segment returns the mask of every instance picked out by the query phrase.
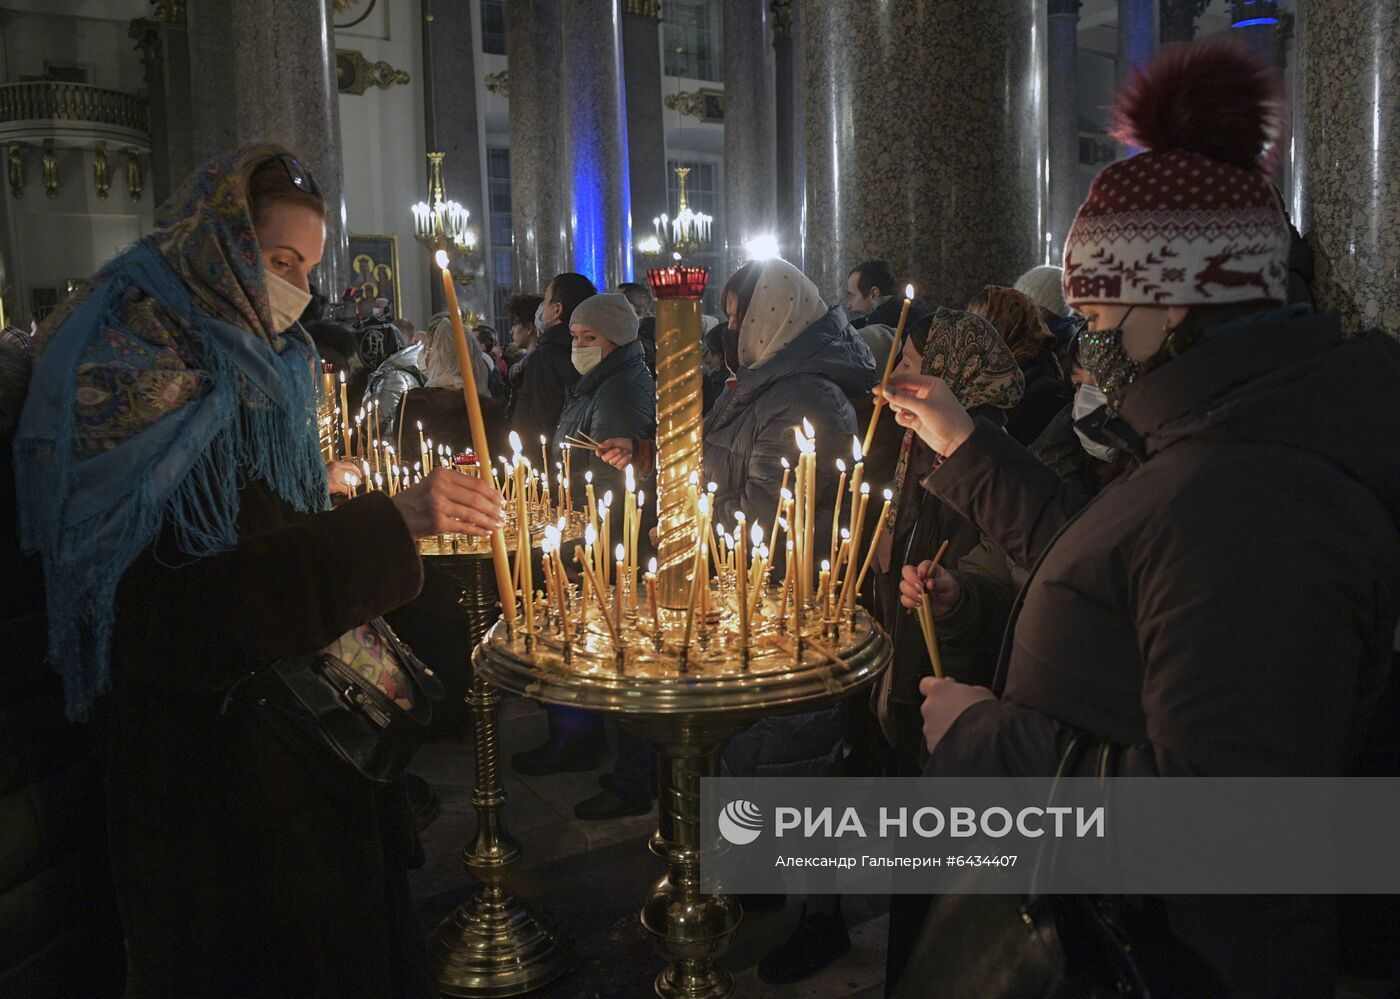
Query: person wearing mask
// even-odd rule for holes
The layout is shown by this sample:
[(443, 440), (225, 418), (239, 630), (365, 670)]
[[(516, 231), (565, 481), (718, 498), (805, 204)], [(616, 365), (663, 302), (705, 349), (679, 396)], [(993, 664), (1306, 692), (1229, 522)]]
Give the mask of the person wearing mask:
[(1010, 288), (989, 285), (968, 304), (968, 311), (989, 321), (1010, 348), (1020, 365), (1025, 380), (1025, 393), (1020, 403), (1008, 416), (1007, 430), (1016, 441), (1028, 446), (1043, 432), (1053, 418), (1070, 400), (1070, 393), (1055, 353), (1055, 339), (1043, 320), (1041, 308), (1027, 296)]
[(655, 376), (656, 343), (654, 307), (654, 298), (647, 284), (640, 282), (624, 282), (618, 286), (617, 292), (626, 296), (639, 320), (638, 337), (645, 353), (648, 370)]
[(597, 294), (597, 289), (589, 279), (580, 274), (570, 272), (557, 275), (546, 288), (537, 323), (542, 329), (537, 344), (524, 361), (509, 406), (508, 421), (528, 446), (543, 436), (547, 440), (552, 437), (566, 400), (581, 376), (572, 361), (572, 341), (569, 324), (573, 311), (584, 300)]
[[(603, 445), (594, 452), (574, 448), (570, 486), (575, 507), (586, 507), (585, 475), (591, 471), (597, 499), (612, 491), (612, 537), (621, 537), (626, 467), (632, 463), (637, 480), (650, 476), (656, 427), (655, 384), (644, 362), (642, 345), (637, 340), (637, 317), (624, 295), (613, 293), (593, 296), (576, 307), (570, 321), (573, 361), (581, 377), (563, 411), (551, 441), (551, 457), (558, 460), (570, 440), (593, 439)], [(519, 773), (537, 775), (595, 767), (605, 745), (602, 716), (597, 713), (548, 707), (550, 736), (542, 745), (514, 756), (511, 762)], [(579, 818), (600, 819), (644, 813), (652, 807), (654, 758), (638, 738), (620, 733), (618, 763), (600, 793), (576, 806)]]
[[(924, 484), (1023, 564), (1036, 563), (1015, 610), (994, 689), (926, 678), (922, 710), (930, 776), (1052, 775), (1064, 763), (1072, 776), (1089, 775), (1103, 758), (1106, 776), (1339, 776), (1349, 771), (1390, 668), (1390, 647), (1400, 602), (1400, 443), (1394, 435), (1357, 433), (1356, 428), (1400, 426), (1400, 347), (1380, 332), (1343, 331), (1338, 317), (1285, 306), (1290, 230), (1268, 178), (1267, 150), (1277, 150), (1283, 87), (1278, 71), (1244, 50), (1224, 43), (1202, 43), (1162, 52), (1118, 97), (1116, 139), (1144, 151), (1101, 170), (1065, 241), (1065, 299), (1090, 322), (1079, 356), (1108, 401), (1084, 426), (1090, 436), (1134, 452), (1142, 462), (1073, 517), (1058, 478), (1002, 433), (970, 417), (940, 380), (913, 376), (893, 378), (887, 396), (899, 419), (945, 459)], [(1154, 995), (1333, 995), (1336, 924), (1329, 899), (1312, 896), (1189, 896), (1117, 899), (1129, 921), (1133, 956)], [(1061, 756), (1072, 731), (1094, 742), (1078, 761)], [(938, 969), (923, 968), (932, 989)]]
[[(873, 356), (837, 306), (829, 309), (812, 283), (789, 262), (776, 258), (744, 264), (730, 277), (720, 296), (727, 317), (724, 350), (734, 378), (705, 418), (702, 481), (715, 482), (714, 523), (730, 525), (741, 510), (750, 523), (771, 524), (778, 508), (784, 457), (795, 468), (798, 454), (794, 431), (807, 418), (816, 434), (816, 550), (827, 550), (838, 479), (834, 459), (850, 456), (851, 439), (859, 430), (850, 397), (867, 393), (877, 379)], [(814, 712), (763, 718), (731, 740), (722, 755), (722, 767), (734, 776), (834, 776), (840, 773), (847, 711), (844, 703)], [(836, 896), (808, 897), (800, 920), (789, 939), (759, 963), (759, 976), (776, 985), (809, 977), (849, 950), (850, 942)], [(785, 562), (782, 547), (774, 562)]]
[(535, 345), (539, 332), (535, 325), (537, 312), (544, 300), (538, 295), (522, 293), (511, 296), (507, 303), (506, 310), (510, 325), (507, 340), (503, 347), (503, 354), (508, 366), (508, 378), (513, 388), (518, 377), (520, 364)]
[[(401, 785), (331, 779), (329, 750), (283, 742), (244, 682), (281, 658), (322, 650), (362, 667), (353, 652), (366, 621), (413, 598), (422, 580), (415, 539), (451, 529), (485, 535), (501, 522), (501, 498), (483, 481), (444, 471), (394, 497), (372, 492), (328, 509), (328, 476), (315, 433), (318, 358), (294, 321), (306, 305), (308, 275), (322, 257), (327, 209), (312, 175), (289, 150), (264, 144), (202, 164), (155, 215), (155, 230), (105, 265), (88, 291), (68, 301), (46, 324), (14, 446), (21, 542), (40, 556), (49, 593), (49, 660), (63, 675), (68, 715), (97, 724), (104, 747), (110, 853), (130, 968), (128, 996), (325, 994), (428, 997), (437, 994), (405, 874), (421, 858)], [(364, 679), (399, 693), (400, 665), (384, 658)]]

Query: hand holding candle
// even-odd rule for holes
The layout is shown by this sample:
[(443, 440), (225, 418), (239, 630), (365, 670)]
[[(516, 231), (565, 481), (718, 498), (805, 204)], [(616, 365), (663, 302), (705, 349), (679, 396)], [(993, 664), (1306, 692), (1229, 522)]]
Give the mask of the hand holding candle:
[(863, 442), (863, 452), (868, 453), (873, 444), (874, 433), (882, 410), (886, 403), (884, 393), (893, 370), (903, 347), (903, 335), (914, 293), (913, 285), (909, 283), (905, 289), (905, 297), (891, 347), (879, 385), (881, 391), (877, 397)]

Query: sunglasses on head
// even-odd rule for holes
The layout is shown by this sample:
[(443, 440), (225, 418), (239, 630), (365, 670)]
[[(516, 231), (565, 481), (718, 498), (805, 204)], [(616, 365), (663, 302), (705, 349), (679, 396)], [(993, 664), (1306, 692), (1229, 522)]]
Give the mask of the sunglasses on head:
[(307, 169), (293, 156), (284, 154), (279, 157), (291, 183), (300, 190), (319, 197), (320, 191), (312, 173)]

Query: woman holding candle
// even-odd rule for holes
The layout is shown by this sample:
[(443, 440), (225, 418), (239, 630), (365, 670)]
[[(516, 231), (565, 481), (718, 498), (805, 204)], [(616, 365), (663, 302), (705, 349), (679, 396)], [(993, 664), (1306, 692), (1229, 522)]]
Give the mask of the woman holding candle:
[[(243, 681), (283, 657), (325, 649), (344, 657), (368, 620), (413, 598), (422, 579), (414, 538), (446, 529), (486, 532), (500, 519), (500, 500), (487, 485), (443, 473), (397, 496), (365, 495), (327, 511), (327, 481), (315, 438), (314, 350), (292, 326), (323, 248), (325, 205), (308, 170), (287, 150), (260, 145), (203, 165), (156, 214), (156, 230), (104, 267), (89, 290), (69, 301), (47, 324), (15, 445), (22, 541), (41, 556), (49, 589), (49, 657), (64, 676), (69, 715), (98, 723), (104, 743), (111, 857), (130, 961), (129, 993), (138, 997), (221, 994), (435, 995), (404, 872), (418, 852), (401, 786), (317, 779), (322, 765), (278, 740)], [(397, 692), (398, 664), (376, 659), (374, 683)]]
[[(1101, 170), (1065, 241), (1065, 299), (1089, 320), (1080, 356), (1109, 402), (1081, 427), (1144, 458), (1073, 517), (1060, 480), (1001, 432), (969, 416), (942, 381), (914, 375), (893, 379), (888, 397), (900, 420), (945, 459), (923, 482), (1023, 564), (1036, 564), (1013, 614), (994, 688), (925, 679), (924, 732), (934, 776), (1091, 775), (1102, 758), (1107, 777), (1340, 776), (1356, 765), (1358, 747), (1371, 719), (1387, 675), (1400, 596), (1400, 441), (1392, 434), (1357, 434), (1357, 427), (1400, 426), (1400, 347), (1381, 333), (1342, 329), (1338, 316), (1285, 307), (1290, 232), (1263, 154), (1277, 148), (1282, 82), (1276, 70), (1238, 47), (1201, 43), (1164, 52), (1119, 96), (1117, 139), (1144, 151)], [(1124, 901), (1134, 954), (1154, 995), (1333, 995), (1336, 923), (1330, 897), (1189, 895)], [(1073, 731), (1094, 742), (1076, 761), (1062, 756)]]
[[(814, 495), (810, 539), (802, 539), (813, 554), (807, 592), (816, 592), (817, 565), (829, 549), (838, 480), (835, 458), (850, 456), (852, 436), (860, 432), (851, 398), (867, 393), (878, 378), (870, 349), (849, 326), (841, 307), (828, 308), (813, 283), (786, 261), (777, 258), (743, 265), (728, 281), (720, 297), (727, 316), (726, 348), (734, 378), (704, 419), (704, 477), (716, 483), (714, 522), (732, 524), (741, 510), (751, 524), (772, 525), (777, 513), (784, 476), (783, 458), (798, 469), (799, 453), (794, 430), (808, 420), (815, 437), (815, 455), (809, 457)], [(832, 776), (840, 772), (847, 713), (844, 703), (827, 709), (803, 714), (765, 718), (731, 740), (723, 755), (725, 769), (738, 776)], [(807, 898), (803, 917), (789, 940), (759, 963), (759, 975), (774, 984), (805, 979), (847, 951), (850, 945), (836, 896)], [(786, 567), (786, 546), (773, 553), (780, 575)]]
[[(950, 567), (979, 544), (981, 532), (960, 514), (923, 489), (919, 482), (934, 468), (935, 454), (911, 431), (905, 430), (896, 468), (893, 505), (884, 523), (873, 525), (878, 534), (871, 608), (894, 642), (895, 659), (874, 692), (873, 701), (885, 740), (892, 750), (887, 772), (893, 776), (918, 776), (926, 755), (922, 742), (919, 683), (931, 668), (918, 622), (901, 608), (899, 590), (903, 567), (928, 560), (945, 540), (949, 546), (942, 563)], [(934, 376), (944, 381), (965, 408), (1004, 429), (1007, 412), (1021, 400), (1023, 376), (1009, 348), (988, 322), (970, 313), (940, 309), (911, 326), (896, 373)], [(972, 683), (990, 683), (989, 666), (982, 657), (947, 649), (942, 661), (951, 676)]]

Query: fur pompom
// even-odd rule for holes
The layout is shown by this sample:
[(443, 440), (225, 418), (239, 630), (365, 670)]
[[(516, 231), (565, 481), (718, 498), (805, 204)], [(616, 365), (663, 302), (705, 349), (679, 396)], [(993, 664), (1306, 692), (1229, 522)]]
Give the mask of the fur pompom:
[(1113, 137), (1126, 145), (1152, 151), (1181, 150), (1195, 152), (1234, 166), (1268, 171), (1279, 154), (1285, 130), (1282, 74), (1257, 56), (1233, 42), (1213, 41), (1168, 48), (1134, 75), (1117, 96)]

